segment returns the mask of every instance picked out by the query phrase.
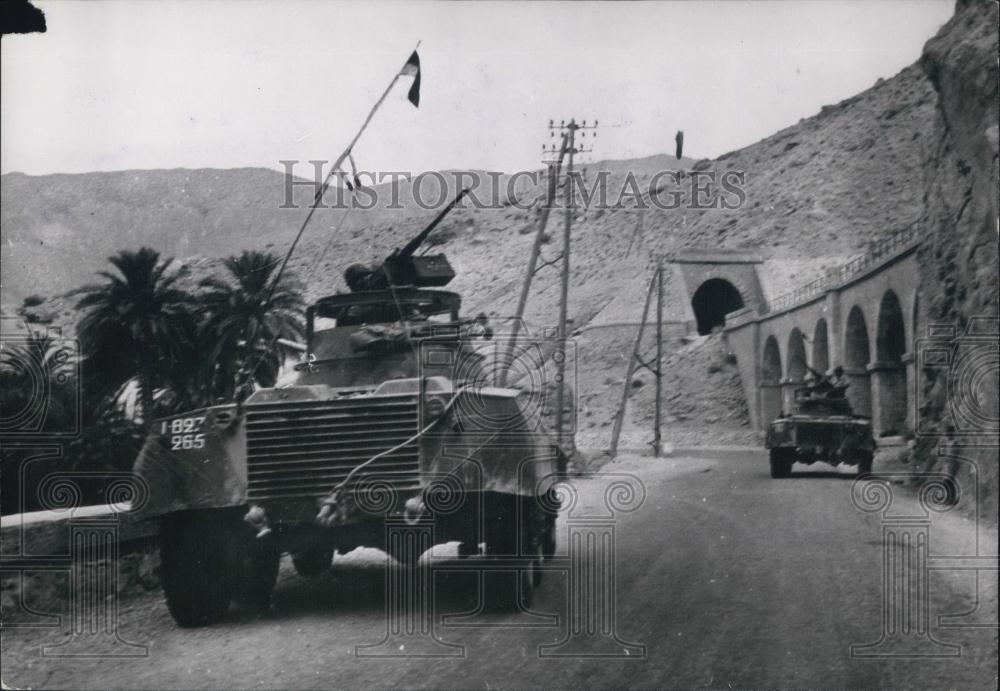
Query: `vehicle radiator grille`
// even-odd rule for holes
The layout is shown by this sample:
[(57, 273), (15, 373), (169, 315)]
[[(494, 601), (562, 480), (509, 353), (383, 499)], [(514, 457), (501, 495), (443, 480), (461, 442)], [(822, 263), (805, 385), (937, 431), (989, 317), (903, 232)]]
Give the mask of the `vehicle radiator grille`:
[(828, 448), (832, 447), (835, 448), (839, 446), (841, 438), (840, 430), (836, 425), (828, 424), (821, 424), (799, 423), (796, 427), (796, 445), (800, 447), (821, 446)]
[[(363, 397), (326, 401), (273, 402), (247, 405), (248, 497), (254, 499), (311, 496), (325, 496), (356, 466), (414, 436), (418, 430), (418, 406), (416, 396), (395, 396), (391, 397)], [(414, 441), (366, 466), (363, 477), (384, 479), (399, 490), (419, 488), (419, 443)]]

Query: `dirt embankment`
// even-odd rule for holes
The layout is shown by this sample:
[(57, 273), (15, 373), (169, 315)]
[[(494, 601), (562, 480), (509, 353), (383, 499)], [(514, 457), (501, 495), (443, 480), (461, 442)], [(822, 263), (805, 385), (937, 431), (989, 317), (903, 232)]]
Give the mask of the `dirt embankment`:
[[(662, 366), (663, 378), (662, 441), (665, 447), (711, 444), (716, 446), (757, 444), (756, 437), (749, 425), (749, 416), (735, 359), (725, 348), (720, 334), (665, 339)], [(621, 400), (628, 361), (635, 338), (634, 331), (603, 329), (585, 334), (577, 341), (580, 350), (577, 445), (595, 451), (607, 448), (615, 415)], [(619, 448), (650, 451), (655, 415), (655, 378), (649, 369), (639, 368), (630, 386), (626, 418)], [(655, 334), (647, 327), (639, 357), (655, 367)]]
[[(992, 522), (997, 521), (998, 470), (996, 421), (998, 417), (997, 345), (998, 285), (997, 191), (998, 187), (998, 4), (984, 0), (959, 0), (954, 17), (927, 44), (920, 64), (937, 94), (934, 128), (937, 138), (927, 152), (924, 192), (926, 236), (919, 255), (922, 272), (920, 303), (922, 323), (947, 325), (957, 330), (950, 370), (924, 368), (917, 379), (927, 404), (919, 413), (926, 436), (918, 437), (917, 458), (923, 470), (956, 470), (961, 487), (979, 487), (978, 497), (968, 491), (960, 501)], [(940, 440), (964, 459), (942, 461), (938, 455)], [(988, 447), (956, 449), (978, 432), (978, 441)]]

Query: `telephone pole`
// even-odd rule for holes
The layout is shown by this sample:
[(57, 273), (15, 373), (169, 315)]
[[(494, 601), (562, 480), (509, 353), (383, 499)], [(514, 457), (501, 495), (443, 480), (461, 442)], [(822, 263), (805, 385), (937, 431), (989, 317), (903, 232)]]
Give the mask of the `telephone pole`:
[(627, 406), (632, 378), (638, 363), (641, 363), (641, 354), (642, 341), (647, 321), (651, 301), (658, 277), (654, 275), (650, 281), (646, 295), (641, 320), (630, 357), (627, 365), (621, 400), (612, 429), (612, 433), (609, 448), (609, 454), (613, 459), (617, 454), (618, 444), (623, 424)]
[(655, 377), (656, 389), (654, 443), (654, 453), (656, 457), (660, 457), (662, 452), (661, 445), (662, 388), (662, 343), (663, 337), (662, 333), (663, 311), (663, 269), (662, 260), (659, 260), (657, 266), (657, 317), (656, 340), (656, 356)]
[[(555, 203), (562, 163), (567, 151), (568, 143), (568, 134), (564, 134), (560, 146), (542, 146), (543, 156), (552, 156), (544, 162), (548, 165), (547, 191), (544, 206), (540, 209), (538, 223), (512, 326), (512, 330), (501, 364), (497, 385), (501, 387), (507, 386), (510, 369), (514, 363), (518, 337), (534, 275), (538, 270), (537, 265), (550, 212)], [(554, 124), (550, 120), (550, 127)]]
[[(568, 295), (570, 272), (571, 229), (576, 207), (573, 180), (574, 154), (590, 152), (592, 149), (576, 146), (577, 131), (585, 138), (587, 131), (594, 131), (598, 125), (597, 120), (589, 127), (585, 120), (578, 124), (573, 118), (568, 124), (561, 122), (557, 129), (564, 130), (566, 159), (567, 161), (564, 196), (566, 205), (564, 223), (560, 295), (559, 322), (557, 334), (558, 344), (555, 358), (557, 367), (556, 426), (557, 444), (562, 446), (564, 439), (566, 392), (566, 351), (568, 308)], [(550, 129), (556, 130), (555, 122), (550, 121)]]
[[(640, 366), (648, 369), (655, 378), (655, 411), (653, 447), (655, 456), (659, 457), (662, 453), (661, 433), (662, 413), (662, 375), (663, 269), (662, 260), (658, 260), (655, 272), (651, 279), (647, 290), (641, 319), (627, 367), (620, 404), (613, 424), (609, 450), (611, 458), (617, 455), (618, 445), (625, 417), (633, 376)], [(643, 337), (648, 320), (654, 290), (657, 294), (656, 317), (656, 351), (655, 360), (647, 361), (641, 355)]]

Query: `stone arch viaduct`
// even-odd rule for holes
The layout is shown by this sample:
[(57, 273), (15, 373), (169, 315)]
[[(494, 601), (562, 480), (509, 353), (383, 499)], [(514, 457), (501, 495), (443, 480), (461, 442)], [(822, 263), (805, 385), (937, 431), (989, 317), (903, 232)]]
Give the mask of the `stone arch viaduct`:
[(724, 330), (730, 350), (736, 355), (753, 426), (761, 433), (782, 410), (790, 410), (795, 388), (803, 384), (809, 368), (829, 373), (837, 364), (843, 366), (850, 384), (847, 395), (856, 413), (871, 417), (876, 437), (905, 435), (916, 428), (916, 413), (913, 409), (915, 379), (914, 356), (917, 327), (919, 270), (916, 259), (917, 235), (913, 226), (892, 235), (871, 250), (793, 292), (755, 306), (750, 305), (726, 315)]

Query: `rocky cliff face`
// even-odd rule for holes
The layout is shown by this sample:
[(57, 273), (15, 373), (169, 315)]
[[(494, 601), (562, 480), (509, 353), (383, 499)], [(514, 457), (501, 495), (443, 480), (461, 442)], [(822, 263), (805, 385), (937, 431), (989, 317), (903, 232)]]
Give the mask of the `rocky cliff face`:
[[(997, 4), (983, 0), (958, 0), (955, 16), (926, 44), (921, 66), (938, 95), (935, 132), (940, 133), (932, 151), (928, 152), (924, 191), (927, 235), (919, 256), (925, 278), (920, 292), (922, 323), (954, 328), (956, 335), (950, 370), (922, 368), (917, 382), (922, 399), (921, 428), (930, 434), (918, 438), (918, 461), (923, 469), (956, 471), (963, 491), (979, 486), (979, 500), (968, 490), (962, 498), (963, 505), (997, 521), (997, 448), (965, 449), (971, 432), (986, 432), (977, 441), (996, 444), (997, 397), (998, 237), (998, 66)], [(944, 463), (938, 456), (939, 439), (944, 448), (966, 459)]]

